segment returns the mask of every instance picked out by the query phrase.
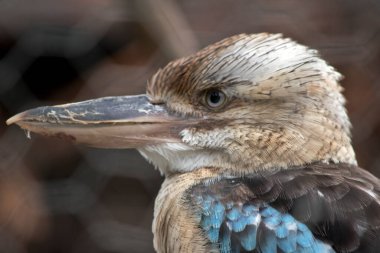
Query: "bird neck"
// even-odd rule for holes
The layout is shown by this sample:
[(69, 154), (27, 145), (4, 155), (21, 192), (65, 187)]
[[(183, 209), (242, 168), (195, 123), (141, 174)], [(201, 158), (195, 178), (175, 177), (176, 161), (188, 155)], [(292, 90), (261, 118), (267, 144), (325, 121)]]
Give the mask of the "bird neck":
[[(219, 170), (210, 168), (201, 168), (188, 173), (180, 173), (167, 175), (163, 184), (155, 201), (154, 216), (152, 229), (154, 236), (154, 247), (157, 252), (213, 252), (199, 225), (194, 218), (193, 210), (187, 208), (186, 198), (184, 198), (186, 191), (195, 185), (209, 178), (214, 179), (219, 176)], [(175, 216), (175, 222), (172, 221)], [(192, 243), (195, 241), (199, 243)]]

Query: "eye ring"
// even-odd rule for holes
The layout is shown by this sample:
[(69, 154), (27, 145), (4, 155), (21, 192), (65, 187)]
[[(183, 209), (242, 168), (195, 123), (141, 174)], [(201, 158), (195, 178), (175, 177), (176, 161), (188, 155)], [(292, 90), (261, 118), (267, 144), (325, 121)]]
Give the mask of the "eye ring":
[(225, 94), (225, 93), (218, 89), (211, 89), (207, 91), (205, 97), (205, 101), (208, 107), (215, 109), (222, 107), (225, 103), (227, 99), (227, 97)]

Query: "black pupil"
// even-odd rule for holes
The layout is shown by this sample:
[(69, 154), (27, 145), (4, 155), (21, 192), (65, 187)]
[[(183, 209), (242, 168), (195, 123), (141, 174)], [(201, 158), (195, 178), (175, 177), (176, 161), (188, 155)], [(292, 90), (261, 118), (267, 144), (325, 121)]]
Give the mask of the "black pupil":
[(221, 98), (220, 95), (219, 91), (212, 91), (209, 96), (210, 102), (214, 104), (215, 104), (219, 103)]

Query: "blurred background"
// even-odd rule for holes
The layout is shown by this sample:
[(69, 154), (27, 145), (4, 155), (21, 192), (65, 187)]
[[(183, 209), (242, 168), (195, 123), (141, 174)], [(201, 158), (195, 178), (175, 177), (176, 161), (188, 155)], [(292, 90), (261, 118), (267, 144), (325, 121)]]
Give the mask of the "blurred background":
[(163, 178), (133, 150), (102, 150), (75, 146), (62, 141), (32, 135), (31, 141), (17, 126), (6, 127), (5, 119), (21, 111), (36, 106), (64, 103), (105, 96), (144, 93), (146, 80), (159, 68), (172, 59), (189, 54), (204, 46), (234, 34), (266, 32), (281, 33), (320, 51), (323, 57), (345, 75), (343, 84), (348, 102), (347, 106), (353, 125), (353, 140), (360, 165), (380, 177), (380, 0), (324, 0), (302, 1), (288, 0), (278, 1), (256, 0), (67, 0), (0, 0), (0, 252), (15, 253), (63, 253), (86, 252), (102, 253), (135, 252), (153, 252), (151, 226), (154, 200)]

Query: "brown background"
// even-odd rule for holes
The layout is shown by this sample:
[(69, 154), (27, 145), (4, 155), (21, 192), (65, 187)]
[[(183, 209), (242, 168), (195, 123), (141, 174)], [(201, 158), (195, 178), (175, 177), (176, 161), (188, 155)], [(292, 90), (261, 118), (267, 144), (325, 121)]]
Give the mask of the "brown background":
[(234, 34), (265, 32), (281, 33), (320, 51), (323, 56), (345, 76), (343, 84), (348, 102), (347, 106), (353, 125), (353, 141), (360, 165), (380, 177), (380, 0), (307, 1), (227, 0), (188, 0), (168, 1), (146, 0), (0, 0), (0, 140), (0, 252), (43, 252), (96, 252), (152, 252), (151, 224), (154, 198), (163, 179), (134, 150), (101, 150), (74, 146), (69, 143), (33, 136), (29, 141), (18, 127), (6, 127), (4, 121), (13, 114), (35, 106), (69, 102), (103, 96), (144, 93), (146, 81), (158, 67), (163, 66), (171, 59), (188, 54), (208, 44)]

